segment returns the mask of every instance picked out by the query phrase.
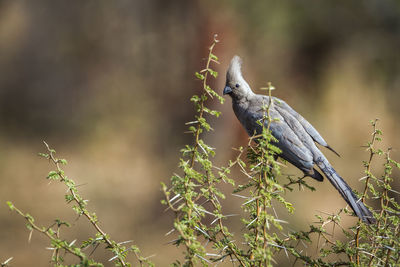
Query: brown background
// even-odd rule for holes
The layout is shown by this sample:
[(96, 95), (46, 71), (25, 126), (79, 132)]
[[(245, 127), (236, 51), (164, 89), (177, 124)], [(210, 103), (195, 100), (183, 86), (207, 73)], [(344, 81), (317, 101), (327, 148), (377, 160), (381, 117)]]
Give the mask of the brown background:
[[(220, 57), (221, 65), (214, 67), (221, 73), (212, 86), (221, 94), (225, 81), (225, 69), (234, 53), (243, 56), (245, 76), (256, 92), (270, 80), (277, 88), (275, 95), (284, 99), (311, 122), (342, 157), (326, 152), (332, 163), (354, 188), (362, 189), (358, 179), (363, 176), (362, 160), (366, 160), (368, 155), (362, 147), (370, 138), (370, 120), (378, 117), (385, 136), (384, 146), (394, 147), (393, 158), (399, 160), (400, 68), (400, 5), (398, 1), (220, 1), (168, 1), (162, 0), (140, 1), (2, 1), (0, 6), (0, 261), (13, 257), (12, 266), (47, 266), (52, 251), (46, 250), (49, 241), (35, 232), (29, 244), (24, 220), (9, 211), (5, 203), (9, 199), (18, 207), (34, 216), (38, 224), (47, 226), (56, 218), (72, 221), (75, 227), (64, 231), (70, 241), (78, 237), (80, 242), (94, 233), (85, 220), (76, 221), (73, 211), (65, 206), (63, 198), (66, 189), (58, 183), (49, 184), (45, 177), (51, 166), (36, 154), (45, 150), (41, 140), (46, 140), (63, 157), (68, 159), (67, 175), (85, 186), (78, 187), (84, 197), (90, 199), (89, 208), (97, 213), (105, 230), (117, 241), (132, 240), (141, 248), (144, 256), (155, 254), (153, 260), (159, 266), (165, 266), (182, 255), (181, 251), (165, 243), (174, 238), (163, 235), (171, 229), (171, 214), (163, 212), (161, 204), (160, 181), (166, 182), (177, 167), (180, 148), (191, 140), (185, 133), (185, 122), (192, 119), (194, 110), (189, 101), (190, 96), (201, 88), (193, 73), (201, 68), (214, 32), (221, 41), (215, 52)], [(312, 183), (318, 190), (313, 193), (298, 191), (287, 195), (287, 199), (295, 203), (296, 215), (289, 217), (284, 210), (277, 210), (281, 217), (289, 220), (292, 229), (303, 229), (318, 211), (333, 212), (346, 205), (329, 183)], [(228, 98), (224, 106), (214, 102), (213, 107), (223, 111), (223, 116), (212, 124), (216, 130), (205, 137), (217, 150), (216, 164), (225, 164), (234, 154), (231, 148), (246, 144), (246, 135), (235, 118)], [(241, 199), (226, 201), (226, 212), (239, 213)], [(111, 255), (98, 250), (94, 257), (107, 265)], [(231, 223), (239, 237), (242, 226), (233, 218)], [(300, 172), (288, 167), (284, 173), (300, 175)], [(345, 223), (353, 222), (354, 218), (346, 218)], [(231, 188), (224, 188), (229, 195)]]

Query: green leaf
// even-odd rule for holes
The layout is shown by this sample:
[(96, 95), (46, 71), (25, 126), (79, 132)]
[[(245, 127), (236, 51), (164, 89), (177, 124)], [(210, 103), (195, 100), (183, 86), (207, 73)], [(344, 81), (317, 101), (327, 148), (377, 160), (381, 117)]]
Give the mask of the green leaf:
[(58, 162), (64, 165), (67, 165), (67, 160), (65, 159), (59, 159)]
[(215, 78), (217, 78), (218, 74), (218, 72), (211, 69), (208, 69), (208, 72)]
[(202, 74), (198, 72), (195, 72), (195, 75), (198, 79), (203, 80), (205, 79), (205, 76)]
[(218, 61), (218, 57), (212, 53), (210, 53), (210, 58), (216, 61)]
[(47, 177), (45, 178), (52, 180), (58, 180), (60, 177), (58, 172), (56, 171), (50, 171)]
[(38, 153), (38, 155), (47, 159), (50, 157), (49, 154), (43, 153)]
[(9, 209), (13, 211), (15, 208), (15, 207), (12, 202), (8, 201), (6, 202), (9, 208)]

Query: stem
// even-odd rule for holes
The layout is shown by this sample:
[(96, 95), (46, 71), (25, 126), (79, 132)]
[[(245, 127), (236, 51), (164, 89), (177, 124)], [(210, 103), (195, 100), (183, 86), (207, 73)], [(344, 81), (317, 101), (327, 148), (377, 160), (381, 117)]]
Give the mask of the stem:
[(28, 223), (32, 228), (32, 229), (37, 231), (45, 235), (52, 241), (61, 246), (63, 249), (76, 256), (82, 261), (86, 258), (75, 252), (76, 251), (69, 246), (66, 246), (63, 242), (59, 242), (60, 240), (52, 235), (54, 235), (49, 232), (50, 228), (45, 229), (38, 226), (33, 222), (32, 217), (31, 217), (26, 214), (25, 214), (20, 210), (14, 206), (11, 208), (18, 214), (26, 219)]
[[(371, 242), (375, 242), (375, 236), (377, 236), (381, 225), (381, 222), (384, 226), (387, 225), (387, 216), (383, 217), (385, 213), (386, 208), (385, 208), (389, 203), (388, 191), (386, 187), (387, 186), (384, 186), (384, 190), (380, 198), (381, 207), (381, 211), (379, 215), (379, 218), (376, 229), (375, 234), (372, 238), (374, 240)], [(371, 254), (370, 259), (368, 266), (371, 266), (372, 263), (374, 258), (375, 258), (375, 254), (378, 250), (378, 245), (373, 251)], [(390, 152), (390, 148), (386, 153), (386, 163), (384, 164), (390, 164), (390, 158), (389, 156)], [(387, 173), (387, 169), (385, 167), (384, 182), (385, 184), (389, 182), (387, 179), (389, 173)], [(388, 263), (389, 258), (391, 249), (388, 249), (388, 257), (386, 263)], [(382, 217), (385, 220), (382, 222)]]
[(378, 119), (376, 119), (373, 124), (373, 132), (371, 141), (369, 145), (368, 150), (370, 151), (370, 155), (369, 160), (367, 166), (366, 173), (367, 171), (367, 177), (365, 185), (364, 191), (361, 197), (361, 201), (364, 203), (365, 202), (365, 198), (367, 194), (368, 186), (370, 178), (371, 178), (369, 174), (370, 172), (371, 164), (373, 157), (375, 154), (375, 150), (373, 146), (374, 146), (375, 142), (376, 139), (375, 139), (378, 132), (377, 133), (377, 128), (376, 126)]
[[(370, 173), (372, 160), (375, 154), (374, 144), (375, 144), (377, 132), (377, 123), (378, 119), (374, 119), (376, 120), (372, 123), (373, 127), (373, 132), (372, 136), (371, 141), (368, 146), (368, 150), (370, 151), (369, 161), (368, 159), (367, 167), (366, 171), (367, 177), (365, 184), (365, 186), (361, 199), (362, 202), (365, 203), (365, 198), (367, 194), (368, 187), (370, 180), (371, 176)], [(361, 228), (359, 224), (356, 234), (355, 238), (356, 258), (356, 262), (358, 266), (360, 263), (360, 258), (358, 249), (359, 247), (359, 242), (360, 230)], [(378, 221), (377, 229), (379, 229), (379, 223)], [(371, 260), (369, 265), (370, 265), (372, 261)], [(359, 221), (360, 223), (360, 218)]]
[[(263, 145), (258, 144), (260, 148), (257, 152), (250, 146), (250, 147), (256, 154), (260, 153), (260, 171), (258, 177), (256, 192), (257, 192), (256, 197), (256, 225), (254, 231), (254, 248), (260, 247), (258, 243), (261, 236), (262, 239), (264, 252), (266, 252), (268, 241), (267, 226), (268, 222), (267, 213), (268, 199), (266, 195), (266, 192), (270, 193), (272, 189), (267, 176), (271, 174), (272, 168), (269, 161), (267, 157), (268, 155), (267, 151), (268, 149), (268, 140), (263, 140), (267, 143)], [(269, 132), (271, 122), (272, 122), (270, 115), (270, 109), (272, 102), (271, 89), (272, 91), (272, 85), (268, 83), (268, 90), (269, 98), (267, 107), (263, 106), (264, 113), (261, 121), (263, 133), (257, 135), (252, 137), (251, 139), (258, 138), (263, 138), (265, 131)], [(254, 249), (252, 249), (249, 258), (250, 260), (254, 260)], [(269, 260), (266, 258), (263, 263), (260, 260), (259, 265), (261, 266), (262, 264), (267, 265)], [(260, 222), (260, 217), (262, 210), (264, 219)], [(267, 126), (264, 125), (267, 123)]]
[[(215, 61), (212, 58), (212, 52), (215, 46), (218, 41), (214, 35), (214, 40), (212, 44), (209, 48), (209, 52), (208, 57), (206, 64), (205, 72), (203, 82), (203, 92), (199, 105), (199, 114), (197, 118), (198, 122), (195, 134), (195, 138), (194, 145), (189, 165), (191, 169), (194, 167), (196, 160), (196, 155), (198, 152), (198, 148), (200, 145), (199, 141), (200, 135), (202, 131), (202, 126), (200, 122), (203, 118), (205, 106), (205, 102), (207, 99), (207, 94), (211, 97), (213, 96), (208, 92), (207, 87), (207, 80), (211, 61)], [(190, 266), (194, 266), (194, 261), (193, 259), (195, 256), (191, 250), (192, 242), (186, 235), (182, 230), (177, 229), (182, 238), (185, 240), (185, 244), (189, 263)], [(183, 198), (185, 199), (185, 205), (189, 208), (186, 213), (187, 215), (187, 220), (190, 222), (192, 219), (192, 215), (193, 211), (192, 206), (187, 198)], [(189, 179), (185, 179), (184, 186), (184, 193), (188, 193), (191, 189), (189, 183), (190, 185), (191, 180), (187, 173), (185, 173), (185, 177), (189, 177)], [(176, 209), (173, 209), (172, 204), (167, 200), (168, 205), (175, 211), (176, 216), (175, 221), (178, 222), (180, 221), (179, 215)]]
[[(107, 235), (100, 227), (97, 223), (97, 222), (90, 214), (86, 209), (79, 198), (78, 197), (74, 189), (75, 188), (69, 187), (68, 191), (70, 192), (73, 197), (73, 199), (79, 206), (81, 212), (89, 221), (92, 225), (100, 234), (107, 245), (111, 248), (112, 248), (112, 251), (119, 251), (119, 247), (114, 244), (107, 236)], [(54, 156), (54, 150), (50, 149), (49, 145), (45, 142), (44, 142), (49, 152), (49, 158), (55, 165), (59, 176), (62, 182), (65, 182), (67, 179), (63, 173), (63, 172), (59, 164), (59, 160)], [(118, 254), (116, 255), (119, 261), (122, 266), (127, 266), (122, 256)]]
[[(212, 60), (212, 52), (218, 40), (214, 36), (214, 41), (210, 47), (209, 46), (209, 51), (208, 58), (206, 64), (205, 72), (203, 82), (203, 89), (204, 91), (202, 96), (206, 96), (206, 92), (212, 99), (212, 95), (208, 92), (207, 87), (207, 78), (209, 73), (208, 71), (210, 67), (210, 64)], [(195, 156), (197, 149), (199, 145), (199, 138), (201, 131), (201, 124), (198, 122), (196, 131), (195, 136), (195, 141), (194, 150), (192, 155), (190, 167), (192, 168), (194, 166), (195, 160)], [(202, 118), (203, 118), (204, 108), (204, 104), (207, 99), (206, 97), (201, 97), (200, 106), (200, 108), (198, 120)]]

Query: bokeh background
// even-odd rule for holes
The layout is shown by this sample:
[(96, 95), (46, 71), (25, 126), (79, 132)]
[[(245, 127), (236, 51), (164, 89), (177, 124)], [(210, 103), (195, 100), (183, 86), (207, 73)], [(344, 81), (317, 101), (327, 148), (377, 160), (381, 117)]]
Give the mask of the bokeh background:
[[(74, 227), (63, 232), (68, 238), (83, 240), (94, 233), (85, 220), (77, 220), (72, 210), (64, 205), (65, 187), (56, 183), (49, 184), (45, 177), (52, 166), (36, 154), (44, 151), (43, 139), (56, 149), (61, 157), (68, 159), (67, 175), (79, 182), (81, 192), (90, 202), (89, 208), (97, 213), (103, 228), (117, 241), (132, 240), (140, 247), (144, 256), (156, 255), (152, 259), (159, 266), (165, 266), (183, 255), (181, 251), (166, 243), (173, 238), (163, 236), (171, 229), (172, 217), (160, 204), (160, 181), (167, 182), (172, 173), (176, 172), (180, 148), (191, 141), (184, 124), (193, 117), (194, 110), (188, 99), (202, 87), (193, 74), (203, 66), (208, 46), (216, 32), (221, 42), (215, 51), (222, 63), (215, 68), (221, 73), (212, 85), (221, 94), (225, 81), (225, 72), (230, 59), (235, 53), (243, 57), (245, 77), (256, 92), (270, 80), (277, 89), (274, 94), (286, 101), (309, 120), (341, 155), (339, 159), (329, 152), (325, 152), (337, 170), (356, 190), (363, 187), (357, 180), (363, 176), (362, 161), (369, 157), (362, 146), (371, 138), (370, 120), (380, 118), (379, 126), (385, 132), (383, 146), (393, 146), (392, 158), (400, 160), (400, 103), (400, 2), (395, 0), (337, 1), (243, 1), (189, 1), (183, 0), (111, 1), (13, 1), (1, 0), (0, 6), (0, 261), (13, 257), (12, 266), (47, 266), (52, 252), (46, 249), (49, 241), (35, 232), (28, 244), (28, 231), (22, 218), (9, 211), (5, 202), (10, 199), (17, 207), (32, 214), (40, 225), (50, 225), (55, 218), (72, 221)], [(287, 195), (287, 199), (294, 203), (297, 213), (289, 218), (284, 210), (277, 212), (290, 222), (290, 228), (300, 229), (313, 221), (318, 212), (334, 212), (346, 205), (330, 184), (309, 182), (318, 188), (316, 192), (298, 191)], [(217, 164), (224, 164), (235, 154), (232, 148), (247, 144), (247, 137), (231, 111), (230, 98), (224, 105), (212, 102), (213, 107), (223, 112), (222, 118), (212, 122), (215, 131), (207, 135), (208, 142), (217, 149)], [(240, 213), (240, 199), (226, 202), (226, 212)], [(100, 250), (95, 252), (96, 259), (106, 262), (112, 256)], [(283, 171), (287, 174), (302, 175), (290, 166)], [(239, 222), (232, 222), (237, 234), (242, 230)], [(345, 218), (344, 224), (354, 222), (355, 218)], [(234, 174), (236, 180), (244, 179)]]

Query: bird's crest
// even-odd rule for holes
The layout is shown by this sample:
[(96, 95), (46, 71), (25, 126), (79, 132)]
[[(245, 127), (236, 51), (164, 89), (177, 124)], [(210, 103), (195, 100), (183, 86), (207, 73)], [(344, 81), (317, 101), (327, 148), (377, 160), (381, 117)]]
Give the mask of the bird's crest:
[(232, 59), (230, 63), (230, 65), (227, 72), (227, 80), (234, 80), (238, 78), (238, 77), (242, 77), (241, 70), (242, 60), (239, 56), (235, 55)]

